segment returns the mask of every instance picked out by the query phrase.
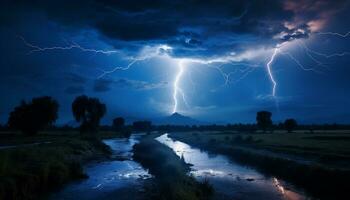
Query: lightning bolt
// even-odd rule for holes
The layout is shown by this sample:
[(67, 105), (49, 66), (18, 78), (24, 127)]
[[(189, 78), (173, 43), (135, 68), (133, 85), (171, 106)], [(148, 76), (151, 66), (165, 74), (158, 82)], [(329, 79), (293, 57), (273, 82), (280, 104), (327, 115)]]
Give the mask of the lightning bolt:
[(184, 70), (184, 66), (183, 64), (184, 60), (180, 60), (178, 63), (178, 66), (179, 70), (176, 75), (175, 80), (173, 83), (173, 101), (174, 99), (173, 113), (176, 113), (178, 110), (178, 103), (179, 103), (177, 98), (178, 94), (178, 93), (182, 93), (182, 98), (185, 99), (184, 96), (184, 94), (182, 90), (179, 86), (179, 82), (183, 74)]
[(320, 56), (326, 58), (340, 57), (348, 55), (350, 55), (350, 52), (344, 51), (345, 52), (335, 53), (327, 54), (316, 51), (311, 49), (304, 43), (303, 46), (307, 52), (314, 54), (318, 56)]
[(274, 47), (273, 53), (271, 57), (266, 66), (268, 73), (270, 79), (273, 85), (272, 90), (272, 96), (275, 97), (276, 93), (277, 82), (276, 82), (272, 72), (271, 66), (274, 61), (277, 54), (279, 50), (279, 49), (277, 46), (275, 49)]
[(98, 76), (98, 79), (100, 79), (107, 75), (108, 74), (114, 73), (115, 72), (119, 70), (125, 71), (129, 69), (137, 62), (143, 60), (141, 59), (134, 59), (134, 60), (130, 62), (127, 66), (123, 67), (113, 67), (113, 69), (108, 71), (106, 71), (102, 69), (100, 69), (102, 72), (102, 74)]
[(72, 44), (69, 44), (69, 46), (58, 46), (46, 47), (42, 47), (35, 45), (32, 44), (25, 40), (22, 36), (18, 36), (23, 42), (26, 46), (30, 47), (33, 50), (30, 50), (28, 54), (30, 54), (36, 52), (46, 51), (53, 50), (67, 50), (78, 49), (84, 52), (99, 53), (104, 54), (108, 54), (120, 53), (116, 50), (100, 50), (85, 48), (73, 42)]
[[(233, 72), (226, 73), (220, 66), (213, 66), (214, 63), (218, 63), (229, 64), (235, 66), (258, 67), (255, 65), (244, 63), (235, 63), (226, 58), (220, 58), (218, 59), (211, 59), (207, 60), (199, 59), (180, 59), (178, 62), (178, 67), (179, 69), (175, 77), (173, 84), (173, 100), (174, 102), (172, 111), (173, 113), (178, 112), (179, 108), (180, 97), (182, 98), (182, 102), (189, 108), (190, 107), (186, 99), (185, 93), (181, 87), (179, 86), (184, 72), (185, 62), (190, 62), (202, 64), (209, 67), (217, 70), (221, 75), (224, 80), (224, 84), (227, 85), (230, 81), (230, 76), (238, 71), (242, 71), (243, 75), (242, 77), (237, 79), (237, 81), (242, 79), (252, 71), (240, 70), (238, 68)], [(31, 49), (28, 54), (39, 52), (59, 50), (70, 50), (77, 49), (83, 52), (96, 53), (107, 55), (115, 54), (120, 52), (113, 50), (106, 50), (86, 48), (76, 43), (70, 43), (66, 46), (60, 46), (42, 47), (31, 43), (26, 40), (21, 36), (18, 37), (23, 41), (23, 43)], [(129, 63), (125, 66), (115, 66), (110, 70), (106, 70), (99, 68), (101, 74), (97, 76), (98, 80), (109, 74), (113, 73), (117, 71), (125, 71), (130, 69), (134, 65), (138, 62), (142, 61), (158, 56), (160, 52), (160, 48), (167, 50), (172, 48), (164, 45), (160, 45), (154, 54), (152, 53), (136, 57), (137, 58), (131, 58)]]
[(329, 35), (336, 36), (340, 37), (345, 38), (349, 36), (350, 36), (350, 31), (344, 34), (339, 33), (335, 32), (319, 32), (315, 34), (322, 35)]
[[(164, 55), (172, 60), (177, 61), (178, 69), (173, 82), (173, 95), (172, 93), (173, 101), (172, 113), (179, 112), (180, 97), (187, 107), (190, 107), (186, 99), (185, 93), (180, 86), (186, 65), (190, 63), (196, 63), (217, 70), (224, 80), (224, 85), (231, 83), (232, 76), (238, 73), (242, 75), (236, 79), (235, 82), (241, 80), (256, 69), (260, 65), (247, 63), (242, 63), (242, 60), (234, 56), (222, 57), (218, 57), (213, 59), (175, 58), (170, 57), (168, 53)], [(272, 84), (272, 95), (275, 99), (278, 84), (274, 76), (272, 66), (276, 59), (278, 54), (285, 55), (298, 65), (303, 71), (311, 71), (318, 72), (313, 68), (306, 67), (295, 57), (291, 53), (284, 49), (284, 43), (276, 45), (272, 50), (272, 53), (266, 64), (266, 68), (270, 81)], [(70, 50), (77, 49), (83, 52), (108, 55), (122, 53), (116, 50), (107, 50), (87, 48), (80, 45), (74, 42), (68, 43), (68, 46), (58, 46), (44, 47), (32, 44), (19, 35), (19, 37), (23, 42), (23, 43), (30, 48), (29, 54), (37, 52), (60, 50)], [(129, 62), (126, 66), (115, 66), (110, 70), (100, 69), (101, 73), (97, 78), (99, 79), (109, 74), (119, 71), (124, 71), (128, 70), (137, 63), (152, 58), (162, 55), (162, 51), (167, 51), (173, 49), (166, 45), (160, 45), (155, 48), (155, 50), (150, 52), (146, 51), (140, 56), (128, 58)], [(329, 58), (345, 56), (346, 55), (350, 55), (350, 52), (344, 52), (328, 54), (322, 53), (309, 48), (304, 42), (301, 46), (305, 51), (306, 55), (319, 66), (327, 67), (323, 63), (316, 58), (317, 57)], [(350, 32), (344, 34), (333, 32), (319, 32), (318, 35), (330, 35), (345, 38), (350, 36)], [(223, 67), (227, 65), (233, 66), (234, 71), (226, 72)], [(192, 77), (190, 77), (192, 82), (193, 85)], [(243, 70), (242, 67), (246, 67)]]
[(302, 70), (307, 71), (312, 71), (314, 72), (321, 73), (313, 68), (308, 68), (303, 65), (299, 60), (294, 57), (291, 53), (283, 51), (280, 50), (280, 52), (279, 50), (280, 54), (285, 55), (288, 57), (298, 65)]

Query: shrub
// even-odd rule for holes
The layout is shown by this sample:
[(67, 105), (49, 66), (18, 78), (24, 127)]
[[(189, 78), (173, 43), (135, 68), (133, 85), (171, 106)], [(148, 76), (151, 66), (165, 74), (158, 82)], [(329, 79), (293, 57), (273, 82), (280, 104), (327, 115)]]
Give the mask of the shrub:
[(287, 131), (289, 132), (287, 133), (291, 133), (297, 126), (297, 123), (295, 119), (287, 119), (286, 121), (285, 119), (284, 126)]

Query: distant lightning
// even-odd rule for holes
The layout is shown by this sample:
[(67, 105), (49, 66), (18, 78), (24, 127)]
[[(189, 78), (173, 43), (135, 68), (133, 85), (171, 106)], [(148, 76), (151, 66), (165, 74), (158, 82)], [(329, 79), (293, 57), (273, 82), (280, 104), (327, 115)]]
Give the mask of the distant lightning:
[(75, 43), (73, 43), (67, 46), (61, 46), (43, 47), (37, 46), (30, 43), (25, 40), (22, 36), (18, 36), (24, 43), (24, 44), (33, 49), (28, 53), (40, 52), (40, 51), (59, 50), (67, 50), (78, 49), (84, 52), (99, 53), (106, 54), (110, 54), (119, 53), (118, 51), (114, 50), (100, 50), (85, 48)]
[(104, 77), (105, 75), (113, 73), (116, 71), (120, 70), (124, 71), (130, 69), (130, 67), (131, 67), (137, 62), (142, 60), (140, 59), (134, 59), (134, 60), (130, 62), (127, 66), (123, 67), (115, 67), (111, 70), (107, 71), (101, 69), (102, 73), (102, 74), (98, 76), (98, 79), (100, 79)]
[(319, 73), (321, 73), (313, 68), (308, 68), (303, 65), (299, 60), (294, 57), (291, 53), (283, 51), (280, 50), (279, 53), (283, 55), (286, 55), (288, 57), (298, 65), (302, 70), (307, 71), (311, 71)]
[(302, 48), (303, 48), (307, 56), (314, 62), (319, 66), (321, 66), (327, 69), (328, 71), (329, 69), (329, 67), (318, 59), (313, 55), (312, 56), (312, 51), (311, 53), (309, 47), (308, 49), (305, 43), (301, 42), (299, 42), (298, 45)]
[(322, 35), (331, 35), (340, 37), (345, 38), (349, 36), (350, 36), (350, 31), (344, 34), (339, 33), (335, 32), (319, 32), (315, 34)]
[[(302, 70), (307, 71), (312, 71), (317, 73), (321, 73), (320, 71), (313, 68), (307, 67), (302, 64), (295, 56), (286, 50), (282, 49), (286, 43), (281, 43), (276, 46), (273, 50), (273, 52), (269, 60), (266, 65), (267, 70), (268, 72), (269, 78), (272, 84), (272, 96), (275, 97), (276, 95), (276, 89), (278, 84), (273, 75), (272, 65), (275, 60), (277, 55), (279, 54), (287, 56), (289, 58), (299, 66)], [(309, 48), (305, 43), (299, 41), (299, 45), (304, 49), (307, 56), (318, 65), (324, 67), (328, 69), (328, 67), (322, 62), (317, 59), (316, 59), (314, 55), (326, 58), (340, 57), (348, 55), (350, 55), (350, 52), (344, 51), (345, 52), (327, 54), (316, 51)], [(333, 35), (338, 36), (344, 38), (349, 36), (350, 32), (343, 34), (332, 32), (327, 32), (323, 33), (321, 32), (317, 34), (328, 35)]]
[(348, 55), (350, 55), (350, 52), (344, 51), (345, 52), (336, 53), (332, 53), (328, 54), (319, 52), (311, 49), (304, 43), (303, 42), (303, 46), (307, 52), (312, 53), (312, 54), (320, 56), (326, 58), (340, 57)]
[[(108, 50), (94, 49), (82, 47), (82, 46), (73, 42), (72, 44), (68, 44), (68, 46), (61, 46), (41, 47), (33, 44), (24, 39), (24, 37), (20, 36), (18, 36), (23, 42), (26, 46), (30, 47), (32, 50), (29, 51), (29, 54), (36, 52), (40, 52), (56, 50), (69, 50), (76, 49), (80, 50), (84, 52), (97, 53), (108, 55), (113, 54), (120, 53), (119, 51), (115, 50)], [(110, 70), (105, 70), (101, 69), (99, 70), (103, 72), (98, 76), (98, 79), (102, 78), (108, 74), (110, 74), (120, 70), (124, 71), (129, 69), (136, 63), (140, 61), (143, 61), (156, 56), (160, 54), (160, 49), (164, 49), (166, 51), (172, 48), (166, 45), (159, 45), (156, 49), (156, 51), (151, 53), (149, 54), (151, 55), (142, 55), (138, 57), (134, 58), (132, 58), (130, 63), (125, 66), (117, 66), (112, 68), (114, 69)]]

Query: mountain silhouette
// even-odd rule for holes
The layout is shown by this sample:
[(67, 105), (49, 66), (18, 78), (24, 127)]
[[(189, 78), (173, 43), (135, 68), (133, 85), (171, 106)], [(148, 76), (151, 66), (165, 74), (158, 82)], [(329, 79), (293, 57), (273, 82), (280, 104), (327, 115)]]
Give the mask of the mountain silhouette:
[(169, 116), (167, 116), (156, 121), (156, 124), (173, 125), (202, 125), (207, 123), (203, 122), (202, 122), (187, 116), (182, 115), (176, 112)]

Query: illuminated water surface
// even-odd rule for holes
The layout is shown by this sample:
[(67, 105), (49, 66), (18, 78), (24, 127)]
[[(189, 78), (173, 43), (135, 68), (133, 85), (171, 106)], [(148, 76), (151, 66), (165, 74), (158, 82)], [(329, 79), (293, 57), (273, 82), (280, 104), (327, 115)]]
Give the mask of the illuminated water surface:
[(104, 140), (104, 143), (111, 147), (113, 153), (113, 157), (117, 159), (121, 158), (128, 159), (123, 161), (117, 160), (107, 161), (89, 164), (84, 169), (90, 178), (69, 184), (60, 191), (51, 195), (49, 199), (56, 200), (75, 200), (79, 197), (79, 200), (114, 199), (143, 199), (143, 180), (149, 178), (150, 176), (146, 170), (142, 168), (139, 164), (131, 160), (132, 154), (132, 147), (142, 135), (134, 134), (128, 139), (112, 139)]
[(236, 199), (259, 200), (263, 199), (276, 200), (296, 200), (309, 199), (302, 194), (302, 193), (295, 190), (290, 186), (284, 182), (274, 177), (266, 177), (262, 174), (252, 169), (233, 162), (226, 157), (221, 155), (212, 155), (198, 149), (192, 147), (185, 143), (171, 139), (168, 134), (164, 134), (155, 139), (171, 148), (172, 148), (177, 155), (184, 158), (185, 162), (193, 165), (191, 168), (191, 174), (200, 180), (208, 179), (211, 184), (213, 185), (216, 192), (215, 199)]

